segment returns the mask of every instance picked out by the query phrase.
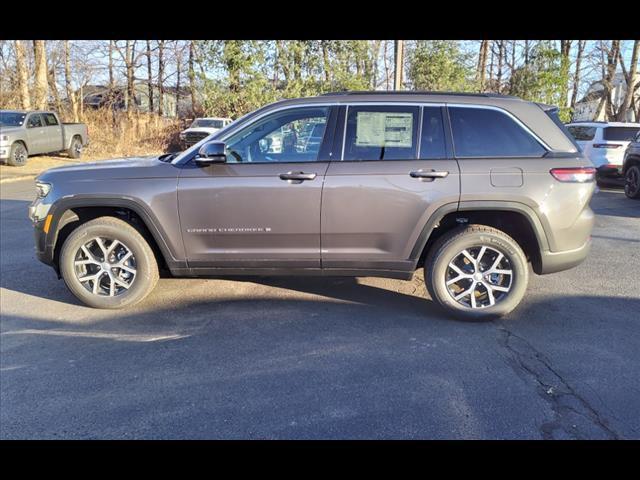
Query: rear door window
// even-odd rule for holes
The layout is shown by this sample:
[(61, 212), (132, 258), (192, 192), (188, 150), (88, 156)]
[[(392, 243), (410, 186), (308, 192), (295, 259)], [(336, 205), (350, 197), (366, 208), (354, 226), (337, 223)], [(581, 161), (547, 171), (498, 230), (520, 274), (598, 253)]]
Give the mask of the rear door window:
[(54, 114), (50, 113), (45, 113), (47, 114), (43, 114), (45, 120), (46, 126), (57, 126), (58, 122)]
[(370, 105), (348, 106), (347, 123), (345, 137), (343, 160), (408, 160), (415, 159), (417, 155), (417, 138), (419, 107), (415, 106), (402, 106), (386, 105), (382, 106)]
[(639, 127), (607, 127), (603, 129), (603, 139), (610, 141), (632, 141), (634, 137), (640, 129)]
[(455, 153), (457, 157), (541, 157), (547, 152), (535, 138), (507, 114), (497, 110), (483, 108), (457, 107), (449, 107)]

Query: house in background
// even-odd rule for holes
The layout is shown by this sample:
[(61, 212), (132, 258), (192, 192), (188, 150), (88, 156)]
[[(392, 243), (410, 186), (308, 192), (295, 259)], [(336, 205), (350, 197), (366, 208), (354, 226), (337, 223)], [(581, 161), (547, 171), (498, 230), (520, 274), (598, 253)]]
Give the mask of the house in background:
[[(590, 85), (584, 97), (575, 104), (572, 121), (606, 121), (604, 108), (596, 118), (596, 111), (604, 93), (604, 87), (601, 81), (596, 81)], [(615, 111), (621, 106), (627, 91), (627, 85), (622, 73), (617, 73), (612, 82), (612, 88), (611, 97)], [(631, 122), (638, 121), (632, 107), (627, 113), (627, 117), (624, 121)], [(635, 98), (634, 105), (638, 105), (640, 101), (640, 90), (638, 90), (634, 96)]]
[[(108, 86), (102, 85), (88, 85), (82, 88), (83, 102), (86, 108), (101, 108), (109, 105), (116, 110), (126, 110), (126, 86), (117, 86), (110, 92)], [(179, 100), (177, 97), (178, 91), (175, 87), (165, 87), (162, 97), (163, 99), (163, 116), (168, 117), (181, 117), (188, 116), (191, 111), (191, 98), (188, 89), (184, 88), (180, 88)], [(134, 96), (137, 110), (146, 113), (150, 112), (149, 90), (147, 83), (140, 82), (134, 84)], [(160, 97), (160, 92), (158, 86), (154, 85), (152, 88), (153, 110), (157, 113)]]

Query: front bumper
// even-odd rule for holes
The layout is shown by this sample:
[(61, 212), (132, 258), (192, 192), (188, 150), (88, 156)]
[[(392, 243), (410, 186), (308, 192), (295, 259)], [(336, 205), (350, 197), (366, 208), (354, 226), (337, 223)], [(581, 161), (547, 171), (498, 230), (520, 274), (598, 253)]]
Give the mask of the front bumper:
[(541, 255), (539, 268), (536, 268), (536, 273), (541, 274), (545, 274), (554, 273), (570, 269), (582, 263), (587, 256), (591, 248), (591, 239), (590, 237), (584, 245), (576, 249), (556, 252), (546, 251), (541, 252)]
[(0, 144), (0, 159), (3, 160), (8, 159), (10, 155), (11, 146), (7, 144)]

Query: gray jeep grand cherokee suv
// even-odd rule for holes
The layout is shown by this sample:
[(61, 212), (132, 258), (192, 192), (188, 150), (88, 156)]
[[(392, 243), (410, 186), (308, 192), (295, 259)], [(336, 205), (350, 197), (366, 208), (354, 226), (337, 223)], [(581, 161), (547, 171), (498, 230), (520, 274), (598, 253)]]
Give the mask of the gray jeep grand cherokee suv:
[(155, 286), (161, 268), (176, 276), (245, 275), (276, 275), (378, 276), (408, 279), (422, 266), (431, 298), (449, 312), (468, 318), (494, 317), (508, 313), (520, 303), (527, 286), (530, 264), (537, 275), (556, 272), (578, 265), (587, 256), (594, 217), (588, 205), (594, 190), (594, 168), (573, 141), (552, 107), (494, 94), (455, 94), (420, 92), (358, 92), (280, 101), (250, 113), (183, 152), (156, 158), (116, 160), (52, 169), (37, 177), (38, 197), (30, 207), (39, 259), (55, 268), (70, 289), (84, 304), (101, 308), (119, 308), (141, 301)]

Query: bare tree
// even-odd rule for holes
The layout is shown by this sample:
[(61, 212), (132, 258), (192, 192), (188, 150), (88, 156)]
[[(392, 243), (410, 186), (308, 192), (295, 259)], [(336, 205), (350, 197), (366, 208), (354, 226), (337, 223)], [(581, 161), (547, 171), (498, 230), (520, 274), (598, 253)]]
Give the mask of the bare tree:
[(147, 69), (147, 77), (148, 99), (148, 104), (149, 112), (152, 113), (154, 112), (154, 106), (153, 83), (152, 67), (151, 52), (151, 44), (150, 40), (146, 40), (146, 47)]
[(479, 87), (480, 92), (484, 91), (486, 76), (486, 71), (487, 61), (489, 46), (489, 40), (482, 40), (480, 45), (478, 62), (477, 67), (477, 73), (476, 77)]
[(46, 109), (47, 105), (48, 90), (47, 71), (47, 65), (44, 40), (33, 40), (35, 69), (34, 100), (35, 108), (40, 109)]
[(189, 81), (189, 87), (192, 107), (192, 111), (195, 112), (196, 108), (196, 96), (195, 75), (195, 71), (194, 66), (195, 58), (194, 60), (195, 54), (194, 50), (195, 48), (193, 39), (189, 43), (188, 73)]
[[(626, 121), (628, 112), (632, 105), (636, 88), (638, 59), (640, 51), (640, 40), (635, 40), (634, 42), (630, 65), (628, 74), (625, 75), (627, 86), (623, 102), (617, 114), (616, 121)], [(625, 65), (620, 58), (621, 66)], [(637, 114), (635, 119), (638, 120)]]
[(165, 40), (159, 40), (158, 43), (158, 114), (162, 117), (164, 114), (164, 79), (165, 61), (164, 54)]
[(598, 119), (604, 109), (605, 113), (605, 117), (610, 117), (612, 109), (610, 95), (612, 88), (612, 82), (614, 78), (617, 63), (620, 44), (620, 40), (613, 40), (610, 48), (607, 48), (602, 41), (601, 47), (602, 51), (600, 52), (603, 58), (606, 52), (607, 59), (606, 62), (602, 62), (603, 78), (602, 82), (603, 88), (603, 93), (595, 113), (595, 119)]
[(17, 76), (21, 107), (26, 110), (31, 109), (31, 105), (28, 82), (28, 74), (26, 60), (26, 56), (23, 44), (20, 40), (16, 40), (14, 44), (15, 48)]
[(578, 49), (577, 51), (575, 69), (573, 79), (573, 85), (570, 106), (572, 113), (574, 110), (577, 99), (581, 76), (581, 65), (584, 52), (586, 44), (586, 40), (578, 40)]
[(65, 81), (67, 97), (71, 105), (74, 121), (75, 122), (79, 122), (78, 105), (78, 100), (77, 96), (73, 90), (71, 82), (71, 73), (70, 56), (69, 41), (65, 39), (64, 44), (64, 57)]

